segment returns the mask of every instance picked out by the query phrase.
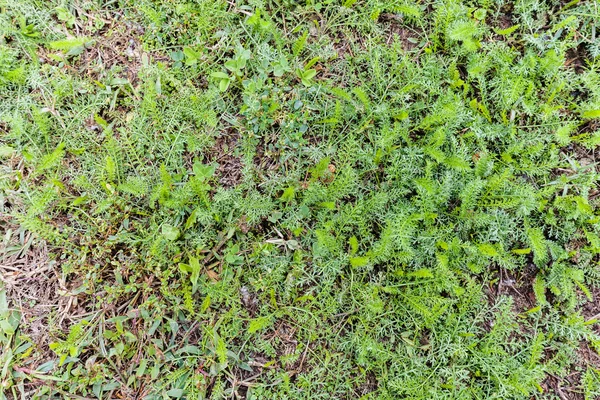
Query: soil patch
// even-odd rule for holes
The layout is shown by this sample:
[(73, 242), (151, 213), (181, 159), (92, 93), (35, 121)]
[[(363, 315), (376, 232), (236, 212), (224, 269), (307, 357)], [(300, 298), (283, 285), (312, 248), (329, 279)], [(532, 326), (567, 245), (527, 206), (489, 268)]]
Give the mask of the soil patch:
[(38, 355), (36, 362), (45, 359), (49, 352), (48, 345), (50, 343), (51, 327), (60, 328), (60, 316), (67, 306), (65, 297), (60, 295), (62, 286), (56, 268), (56, 264), (50, 260), (47, 246), (44, 241), (39, 241), (30, 233), (20, 229), (6, 220), (1, 222), (2, 232), (12, 232), (9, 240), (0, 244), (0, 279), (6, 291), (9, 307), (18, 310), (21, 314), (20, 334), (30, 338), (37, 348), (34, 353)]
[(244, 166), (240, 157), (234, 153), (236, 153), (237, 144), (240, 139), (240, 134), (236, 131), (231, 129), (217, 137), (214, 144), (211, 149), (207, 151), (207, 155), (205, 161), (206, 164), (213, 162), (218, 164), (216, 175), (220, 185), (225, 188), (229, 188), (237, 186), (242, 180), (243, 176), (242, 171)]
[(382, 13), (379, 17), (378, 21), (385, 29), (387, 38), (386, 42), (388, 45), (392, 44), (395, 40), (399, 40), (404, 50), (408, 51), (412, 50), (418, 46), (419, 38), (419, 32), (415, 29), (410, 29), (402, 24), (403, 19), (400, 15), (389, 13)]

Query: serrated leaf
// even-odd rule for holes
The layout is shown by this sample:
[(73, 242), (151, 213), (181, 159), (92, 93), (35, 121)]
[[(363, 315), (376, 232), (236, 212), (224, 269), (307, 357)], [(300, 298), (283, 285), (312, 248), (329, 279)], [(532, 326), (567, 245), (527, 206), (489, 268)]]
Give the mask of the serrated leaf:
[(404, 3), (406, 4), (402, 4), (395, 7), (395, 11), (406, 16), (417, 18), (421, 17), (421, 10), (418, 5), (418, 3), (412, 4), (408, 4)]
[(530, 254), (531, 252), (531, 248), (525, 248), (521, 249), (515, 249), (511, 250), (514, 254), (523, 255)]
[(352, 255), (356, 254), (358, 250), (358, 240), (355, 235), (349, 238), (349, 243)]
[(515, 24), (517, 25), (514, 25), (505, 29), (494, 29), (494, 30), (497, 34), (505, 36), (509, 35), (515, 31), (520, 27), (520, 24)]
[(457, 21), (449, 30), (448, 35), (451, 39), (464, 41), (472, 38), (477, 31), (476, 27), (473, 21), (465, 20), (463, 21)]
[(302, 50), (303, 50), (306, 43), (306, 41), (308, 37), (308, 31), (305, 31), (294, 43), (292, 46), (292, 52), (294, 56), (298, 56)]
[(217, 343), (216, 347), (215, 352), (219, 361), (221, 364), (225, 364), (227, 361), (227, 348), (226, 344), (222, 338), (218, 337)]
[(280, 197), (280, 200), (283, 202), (288, 202), (292, 201), (295, 197), (295, 188), (293, 187), (289, 187), (285, 189)]
[(548, 258), (546, 240), (542, 230), (538, 228), (530, 228), (526, 230), (526, 231), (530, 246), (533, 252), (534, 256), (534, 262), (536, 265), (540, 265)]
[(498, 252), (496, 248), (492, 244), (486, 243), (482, 243), (484, 244), (480, 244), (477, 246), (482, 254), (489, 257), (498, 256)]
[(539, 303), (543, 305), (548, 303), (547, 302), (545, 293), (546, 289), (546, 285), (544, 280), (542, 276), (538, 274), (534, 280), (533, 285), (533, 291), (536, 298)]
[(250, 333), (251, 334), (263, 329), (270, 325), (271, 321), (272, 320), (268, 317), (258, 317), (260, 318), (256, 318), (251, 321), (248, 327), (248, 333)]
[(434, 276), (431, 270), (426, 268), (424, 268), (411, 272), (407, 273), (407, 276), (415, 277), (420, 278), (433, 278)]
[(210, 295), (207, 295), (204, 299), (201, 305), (201, 312), (204, 312), (210, 307), (211, 303), (211, 299)]
[(53, 152), (42, 157), (39, 164), (37, 165), (36, 172), (41, 172), (53, 167), (57, 165), (61, 161), (65, 154), (65, 144), (61, 142)]
[(351, 257), (350, 259), (350, 263), (352, 267), (359, 268), (357, 267), (362, 267), (368, 264), (369, 260), (369, 258), (367, 257)]
[(107, 174), (108, 180), (112, 182), (113, 181), (115, 180), (116, 173), (117, 167), (116, 169), (116, 164), (112, 157), (111, 156), (107, 156), (105, 160), (105, 170)]

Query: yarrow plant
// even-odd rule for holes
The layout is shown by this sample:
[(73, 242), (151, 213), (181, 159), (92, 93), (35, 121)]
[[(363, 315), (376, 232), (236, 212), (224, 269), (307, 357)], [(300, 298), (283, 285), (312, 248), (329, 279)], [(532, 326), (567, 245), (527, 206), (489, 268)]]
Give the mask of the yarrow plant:
[(418, 2), (364, 0), (339, 2), (159, 0), (74, 1), (0, 0), (0, 224), (3, 230), (0, 270), (0, 398), (263, 399), (467, 399), (596, 398), (600, 395), (598, 310), (600, 236), (598, 147), (600, 143), (599, 2), (426, 0)]

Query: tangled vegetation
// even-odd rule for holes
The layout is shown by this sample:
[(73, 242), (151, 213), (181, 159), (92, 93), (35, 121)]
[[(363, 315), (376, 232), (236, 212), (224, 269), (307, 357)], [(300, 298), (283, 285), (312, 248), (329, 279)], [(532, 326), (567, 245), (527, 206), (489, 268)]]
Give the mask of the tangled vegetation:
[(577, 0), (337, 0), (0, 0), (0, 258), (0, 399), (549, 399), (595, 399), (600, 397), (600, 187), (600, 1)]

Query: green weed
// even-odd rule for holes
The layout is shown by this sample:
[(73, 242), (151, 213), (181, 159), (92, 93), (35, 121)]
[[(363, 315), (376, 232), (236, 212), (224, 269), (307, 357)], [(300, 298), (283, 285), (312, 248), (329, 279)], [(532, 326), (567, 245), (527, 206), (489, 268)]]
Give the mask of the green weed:
[(99, 398), (396, 399), (513, 399), (579, 397), (593, 400), (600, 393), (596, 297), (599, 292), (600, 216), (598, 212), (600, 84), (598, 2), (428, 0), (415, 3), (366, 0), (335, 2), (256, 1), (246, 2), (166, 0), (70, 1), (0, 0), (0, 223), (4, 231), (0, 272), (0, 398)]

